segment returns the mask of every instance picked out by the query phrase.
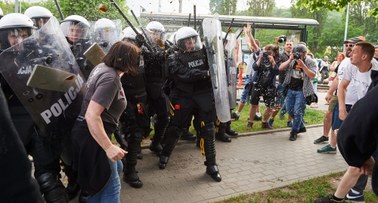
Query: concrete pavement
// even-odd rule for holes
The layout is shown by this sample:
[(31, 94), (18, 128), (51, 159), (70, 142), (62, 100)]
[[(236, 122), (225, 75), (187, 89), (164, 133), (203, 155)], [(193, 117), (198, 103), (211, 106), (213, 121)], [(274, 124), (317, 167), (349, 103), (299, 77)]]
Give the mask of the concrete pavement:
[[(122, 191), (121, 198), (123, 203), (139, 203), (198, 202), (211, 202), (229, 198), (240, 194), (261, 191), (283, 186), (311, 178), (345, 170), (347, 166), (340, 153), (334, 154), (319, 154), (315, 151), (323, 145), (316, 145), (312, 142), (322, 134), (321, 124), (316, 126), (307, 126), (307, 132), (299, 135), (297, 140), (293, 142), (288, 140), (290, 129), (270, 130), (253, 133), (244, 133), (240, 137), (233, 139), (231, 143), (216, 142), (217, 158), (220, 172), (223, 178), (222, 183), (214, 182), (205, 172), (204, 160), (201, 156), (199, 149), (193, 143), (181, 141), (177, 144), (166, 169), (162, 170), (158, 169), (158, 157), (147, 149), (143, 149), (143, 160), (138, 161), (137, 169), (144, 185), (141, 189), (135, 189), (122, 182)], [(319, 101), (318, 110), (325, 110), (329, 107), (324, 103), (325, 92), (318, 92)]]
[(138, 161), (137, 169), (144, 185), (141, 189), (135, 189), (122, 182), (122, 202), (164, 203), (171, 202), (210, 202), (232, 197), (244, 193), (250, 193), (288, 185), (294, 182), (345, 170), (347, 166), (340, 154), (319, 154), (315, 151), (322, 145), (314, 145), (312, 141), (320, 136), (323, 127), (307, 128), (307, 132), (299, 135), (297, 140), (293, 142), (288, 140), (290, 131), (283, 131), (245, 136), (233, 139), (231, 143), (216, 142), (217, 158), (220, 172), (223, 178), (222, 183), (214, 182), (205, 172), (204, 161), (194, 143), (179, 142), (172, 155), (166, 169), (162, 170), (158, 169), (158, 157), (147, 149), (143, 150), (143, 160)]

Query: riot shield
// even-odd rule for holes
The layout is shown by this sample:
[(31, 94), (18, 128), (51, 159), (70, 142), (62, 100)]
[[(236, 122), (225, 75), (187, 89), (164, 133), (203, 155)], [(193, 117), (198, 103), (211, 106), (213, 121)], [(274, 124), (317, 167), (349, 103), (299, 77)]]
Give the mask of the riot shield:
[(103, 50), (106, 54), (109, 51), (111, 46), (116, 42), (121, 40), (122, 24), (121, 20), (120, 19), (116, 19), (116, 20), (107, 21), (114, 23), (112, 25), (106, 26), (107, 25), (96, 26), (96, 22), (90, 22), (91, 26), (90, 37), (91, 41), (97, 43)]
[(228, 96), (227, 79), (225, 64), (224, 53), (224, 49), (221, 32), (221, 24), (219, 20), (214, 18), (205, 18), (202, 23), (202, 27), (204, 38), (206, 50), (210, 71), (213, 89), (215, 102), (215, 106), (218, 119), (222, 122), (227, 122), (231, 119), (230, 116), (230, 105)]
[(227, 38), (227, 44), (225, 45), (225, 49), (227, 52), (227, 61), (226, 59), (227, 65), (226, 63), (227, 70), (226, 68), (228, 87), (228, 91), (230, 106), (231, 109), (234, 109), (236, 106), (236, 101), (237, 91), (236, 87), (237, 83), (237, 74), (236, 55), (235, 51), (237, 40), (236, 42), (236, 37), (234, 33), (229, 33)]
[[(80, 109), (81, 101), (77, 101), (82, 94), (82, 89), (84, 80), (79, 68), (67, 42), (60, 28), (58, 20), (52, 16), (47, 23), (32, 35), (27, 38), (20, 43), (5, 50), (0, 55), (0, 70), (2, 75), (24, 107), (28, 111), (35, 122), (42, 130), (52, 126), (60, 121), (68, 113), (66, 109)], [(28, 81), (34, 68), (39, 66), (48, 67), (52, 69), (59, 69), (63, 74), (47, 74), (41, 81), (48, 79), (49, 83), (59, 83), (67, 80), (67, 73), (72, 74), (74, 81), (70, 86), (66, 92), (55, 91), (39, 88), (27, 86)], [(42, 74), (37, 74), (30, 80), (38, 83), (38, 77)]]

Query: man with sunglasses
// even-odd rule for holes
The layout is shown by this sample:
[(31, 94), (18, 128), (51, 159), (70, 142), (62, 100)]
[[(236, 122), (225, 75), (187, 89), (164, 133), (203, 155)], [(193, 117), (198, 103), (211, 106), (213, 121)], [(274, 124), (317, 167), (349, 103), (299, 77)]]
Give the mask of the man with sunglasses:
[[(328, 102), (334, 93), (338, 96), (338, 101), (334, 109), (332, 119), (332, 130), (337, 130), (340, 126), (347, 113), (350, 109), (353, 104), (357, 101), (353, 92), (354, 90), (352, 85), (349, 85), (349, 82), (352, 76), (357, 71), (357, 67), (352, 64), (349, 58), (353, 48), (356, 43), (365, 40), (363, 36), (351, 38), (345, 41), (344, 42), (346, 58), (341, 62), (338, 68), (336, 77), (334, 81), (328, 91), (326, 97), (326, 99)], [(336, 131), (334, 136), (330, 136), (330, 143), (323, 147), (317, 150), (318, 153), (327, 154), (335, 154), (337, 150), (336, 147)], [(339, 111), (342, 116), (342, 121), (339, 116)], [(345, 82), (342, 82), (343, 78)], [(340, 85), (343, 83), (345, 85)], [(346, 75), (346, 78), (343, 77)]]

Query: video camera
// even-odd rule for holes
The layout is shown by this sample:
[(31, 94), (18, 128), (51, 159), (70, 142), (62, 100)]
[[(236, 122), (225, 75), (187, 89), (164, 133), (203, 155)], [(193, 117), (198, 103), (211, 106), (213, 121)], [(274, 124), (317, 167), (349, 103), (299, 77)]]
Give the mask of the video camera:
[(301, 54), (297, 52), (292, 54), (294, 55), (293, 56), (295, 60), (297, 60), (301, 58)]
[(278, 42), (281, 43), (286, 42), (287, 38), (285, 35), (282, 35), (278, 37)]

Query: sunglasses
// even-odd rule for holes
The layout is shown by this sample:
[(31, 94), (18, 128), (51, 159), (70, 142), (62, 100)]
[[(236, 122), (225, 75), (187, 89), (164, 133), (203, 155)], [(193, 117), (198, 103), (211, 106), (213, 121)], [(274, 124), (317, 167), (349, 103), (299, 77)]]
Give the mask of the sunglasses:
[(354, 47), (354, 44), (347, 44), (344, 46), (348, 47), (352, 47), (350, 48)]

